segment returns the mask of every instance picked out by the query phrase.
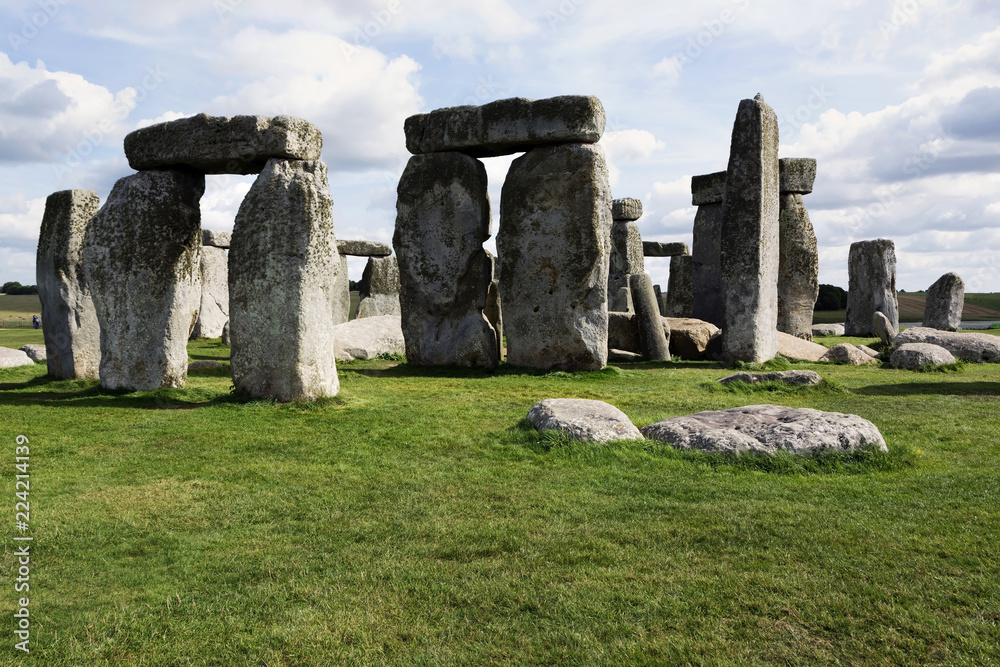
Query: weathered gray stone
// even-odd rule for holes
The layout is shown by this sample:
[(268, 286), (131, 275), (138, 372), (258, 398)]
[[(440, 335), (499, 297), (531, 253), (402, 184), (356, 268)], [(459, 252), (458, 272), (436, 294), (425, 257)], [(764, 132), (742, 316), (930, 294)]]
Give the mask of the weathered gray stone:
[(390, 244), (375, 241), (359, 240), (338, 240), (338, 250), (341, 255), (354, 256), (377, 257), (389, 257), (392, 253), (392, 248)]
[(614, 222), (623, 221), (635, 221), (641, 218), (643, 213), (643, 208), (640, 200), (633, 198), (612, 199), (612, 218)]
[(947, 273), (942, 276), (927, 291), (923, 326), (943, 330), (954, 331), (959, 328), (964, 307), (964, 282), (956, 273)]
[(199, 115), (157, 124), (136, 130), (126, 136), (124, 142), (125, 153), (131, 167), (137, 170), (167, 167), (189, 167), (208, 174), (248, 174), (259, 173), (270, 158), (305, 160), (319, 160), (322, 147), (322, 134), (316, 126), (301, 119), (282, 115), (272, 117), (242, 115), (229, 117)]
[(339, 257), (337, 261), (338, 269), (334, 277), (332, 297), (332, 322), (335, 326), (346, 322), (350, 319), (351, 295), (347, 256), (338, 252)]
[(808, 361), (817, 361), (828, 351), (825, 346), (790, 335), (783, 332), (776, 332), (778, 348), (777, 353), (789, 360)]
[(716, 203), (707, 203), (700, 205), (695, 217), (693, 231), (692, 262), (693, 313), (695, 318), (721, 326), (723, 322), (722, 275), (720, 260), (723, 207), (721, 200)]
[(396, 257), (370, 257), (363, 274), (359, 287), (359, 293), (360, 299), (356, 317), (360, 319), (369, 317), (401, 314), (399, 299), (400, 282), (398, 266)]
[(781, 194), (808, 194), (812, 192), (816, 174), (817, 161), (812, 158), (781, 158), (779, 162), (779, 189)]
[(819, 257), (816, 237), (801, 194), (784, 194), (780, 194), (779, 234), (778, 309), (778, 330), (811, 341), (814, 308), (819, 292)]
[(804, 408), (799, 409), (770, 405), (754, 405), (723, 410), (702, 412), (692, 415), (667, 419), (645, 427), (640, 432), (647, 438), (661, 441), (679, 449), (694, 449), (709, 452), (772, 454), (783, 451), (793, 454), (811, 454), (825, 451), (848, 452), (870, 447), (883, 451), (888, 451), (885, 441), (875, 425), (859, 416)]
[(502, 189), (500, 230), (497, 239), (500, 268), (500, 285), (504, 300), (504, 320), (509, 362), (514, 365), (570, 370), (595, 370), (605, 366), (607, 351), (607, 285), (611, 215), (610, 187), (603, 149), (593, 144), (569, 144), (534, 149), (513, 161)]
[(872, 319), (875, 312), (881, 312), (886, 315), (894, 329), (898, 330), (898, 304), (895, 284), (896, 274), (896, 261), (893, 242), (887, 238), (851, 243), (849, 255), (849, 286), (845, 327), (845, 336), (871, 336), (876, 334)]
[(232, 231), (202, 230), (203, 238), (202, 242), (204, 246), (209, 246), (217, 248), (228, 249), (231, 245)]
[[(615, 309), (619, 312), (625, 312), (630, 313), (634, 312), (634, 306), (630, 290), (627, 286), (627, 275), (626, 277), (626, 286), (619, 287), (617, 299), (615, 302)], [(609, 301), (609, 313), (612, 308)], [(654, 291), (657, 287), (659, 286), (654, 286)], [(659, 295), (657, 295), (657, 299), (659, 300)], [(609, 289), (609, 296), (610, 294), (610, 287)]]
[(221, 343), (227, 345), (231, 345), (230, 331), (229, 322), (227, 321), (223, 329), (221, 337)]
[[(662, 290), (659, 284), (654, 284), (653, 287), (656, 303), (659, 308), (659, 310), (662, 317), (665, 313), (666, 307), (666, 301), (663, 294)], [(632, 303), (630, 298), (629, 303), (630, 308), (632, 307)]]
[(723, 351), (727, 361), (763, 362), (773, 358), (778, 351), (776, 336), (777, 312), (777, 285), (779, 262), (779, 208), (778, 127), (775, 113), (758, 93), (756, 98), (741, 101), (733, 129), (723, 214), (720, 255), (724, 301), (722, 336)]
[(543, 400), (537, 403), (528, 411), (527, 420), (540, 432), (551, 430), (560, 431), (575, 440), (590, 442), (608, 442), (616, 440), (633, 440), (642, 439), (642, 435), (625, 414), (612, 405), (597, 400), (556, 398)]
[(776, 382), (793, 386), (819, 385), (823, 380), (817, 372), (805, 370), (787, 370), (763, 373), (739, 372), (727, 376), (718, 380), (720, 384), (727, 385), (735, 383), (751, 384), (749, 385), (771, 382)]
[(33, 365), (34, 361), (23, 351), (4, 347), (0, 347), (0, 368), (9, 368)]
[(671, 257), (668, 287), (665, 307), (663, 313), (666, 317), (675, 318), (688, 318), (693, 317), (693, 287), (692, 282), (693, 266), (692, 255), (679, 255)]
[(1000, 363), (1000, 338), (989, 334), (972, 332), (949, 332), (923, 327), (911, 327), (899, 333), (894, 340), (894, 345), (899, 346), (909, 343), (928, 343), (940, 346), (948, 350), (954, 357), (971, 362), (981, 362)]
[(185, 170), (146, 170), (118, 180), (104, 205), (87, 226), (82, 259), (100, 325), (101, 352), (100, 371), (101, 386), (108, 389), (150, 390), (184, 386), (187, 370), (187, 341), (196, 321), (201, 298), (200, 261), (202, 246), (199, 203), (205, 187), (204, 175)]
[(623, 350), (613, 348), (609, 348), (608, 357), (609, 362), (628, 363), (640, 362), (644, 360), (644, 356), (640, 353)]
[(495, 369), (498, 363), (497, 335), (484, 314), (492, 272), (492, 260), (482, 246), (490, 235), (490, 214), (485, 166), (477, 160), (455, 151), (411, 157), (398, 184), (397, 215), (393, 243), (398, 261), (402, 323), (408, 364), (425, 366), (462, 366)]
[(946, 349), (940, 346), (928, 343), (909, 343), (898, 346), (893, 350), (889, 364), (895, 368), (911, 370), (915, 370), (925, 366), (938, 366), (957, 363), (955, 357)]
[(874, 349), (862, 344), (855, 346), (860, 350), (869, 356), (877, 359), (880, 357), (880, 353)]
[(700, 206), (708, 204), (723, 204), (725, 191), (727, 175), (726, 170), (709, 174), (693, 176), (691, 180), (692, 204), (696, 206)]
[(897, 330), (889, 319), (884, 313), (878, 311), (874, 313), (872, 325), (876, 335), (880, 338), (883, 344), (887, 346), (891, 346), (897, 334)]
[(644, 273), (643, 244), (637, 223), (630, 221), (615, 221), (611, 227), (611, 238), (608, 282), (609, 310), (622, 311), (629, 311), (628, 303), (632, 301), (630, 293), (626, 294), (623, 301), (621, 292), (623, 288), (628, 289), (628, 281), (631, 274)]
[(278, 160), (270, 160), (249, 190), (237, 213), (229, 262), (230, 300), (231, 367), (235, 391), (245, 395), (271, 398), (284, 402), (316, 399), (338, 394), (339, 384), (334, 356), (334, 288), (340, 265), (331, 210), (333, 203), (328, 187), (326, 166), (320, 161)]
[(632, 352), (637, 352), (641, 349), (640, 342), (638, 320), (634, 312), (626, 312), (608, 311), (608, 349), (617, 349)]
[(844, 324), (838, 323), (834, 323), (832, 324), (816, 324), (812, 326), (812, 336), (844, 336)]
[(44, 361), (48, 360), (47, 359), (46, 345), (27, 344), (22, 346), (18, 349), (28, 355), (31, 360), (35, 362)]
[(405, 355), (405, 344), (400, 315), (388, 315), (356, 319), (334, 327), (334, 353), (337, 361), (352, 361), (356, 359), (374, 359), (381, 355)]
[(830, 348), (818, 361), (840, 363), (850, 365), (869, 365), (878, 363), (876, 357), (870, 355), (856, 346), (845, 343), (841, 343)]
[(596, 143), (604, 133), (605, 113), (599, 99), (591, 96), (563, 96), (533, 101), (523, 98), (503, 99), (480, 106), (462, 106), (439, 109), (427, 114), (419, 114), (406, 119), (404, 125), (407, 149), (414, 154), (448, 151), (459, 151), (474, 157), (484, 157), (510, 154), (550, 144), (577, 143)]
[(642, 251), (644, 256), (649, 257), (672, 257), (690, 254), (690, 250), (687, 244), (680, 242), (656, 242), (644, 241), (642, 244)]
[(208, 360), (199, 360), (188, 364), (188, 371), (207, 370), (212, 371), (216, 371), (224, 369), (224, 365), (218, 361)]
[(36, 280), (41, 307), (48, 373), (57, 379), (95, 379), (99, 377), (100, 355), (100, 329), (90, 289), (86, 282), (83, 264), (83, 245), (86, 228), (99, 208), (99, 199), (96, 193), (88, 190), (67, 190), (54, 193), (47, 198), (40, 231), (36, 259)]
[(664, 333), (664, 325), (668, 323), (660, 314), (652, 287), (652, 282), (647, 273), (630, 275), (630, 290), (633, 296), (640, 344), (640, 351), (646, 359), (657, 361), (667, 361), (671, 360), (669, 348), (669, 332)]
[(502, 359), (504, 346), (503, 331), (502, 301), (500, 292), (499, 279), (497, 278), (496, 259), (492, 254), (486, 251), (490, 261), (491, 269), (490, 274), (492, 278), (487, 294), (486, 304), (484, 308), (484, 315), (496, 334), (498, 358)]
[(213, 338), (221, 336), (223, 328), (229, 319), (228, 259), (225, 248), (203, 245), (200, 263), (201, 297), (197, 321), (191, 335), (192, 338)]
[(714, 324), (693, 318), (667, 318), (668, 325), (670, 330), (670, 350), (671, 354), (686, 360), (702, 360), (706, 358), (706, 350), (711, 339), (719, 333), (720, 329)]

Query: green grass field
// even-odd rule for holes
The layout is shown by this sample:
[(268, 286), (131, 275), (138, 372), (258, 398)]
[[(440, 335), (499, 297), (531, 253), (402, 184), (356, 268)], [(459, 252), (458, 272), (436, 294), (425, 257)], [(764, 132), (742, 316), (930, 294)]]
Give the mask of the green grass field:
[[(1000, 663), (1000, 365), (968, 365), (959, 373), (925, 373), (811, 364), (830, 384), (814, 390), (739, 394), (709, 384), (728, 372), (712, 363), (648, 363), (581, 374), (524, 372), (504, 366), (496, 376), (370, 361), (340, 365), (341, 394), (310, 406), (233, 399), (227, 374), (194, 373), (183, 391), (104, 393), (93, 382), (48, 380), (43, 365), (0, 371), (0, 404), (10, 517), (1, 561), (6, 582), (0, 608), (11, 629), (0, 652), (1, 664), (100, 665), (580, 664), (987, 665)], [(596, 446), (538, 434), (522, 422), (532, 403), (548, 397), (589, 397), (618, 405), (639, 426), (694, 411), (769, 402), (859, 414), (878, 424), (890, 447), (890, 455), (794, 461), (692, 456), (649, 441)], [(14, 573), (15, 436), (30, 438), (31, 657), (23, 660), (13, 648)], [(191, 343), (190, 358), (228, 361), (228, 348), (213, 340)], [(0, 346), (38, 341), (39, 331), (0, 331)]]

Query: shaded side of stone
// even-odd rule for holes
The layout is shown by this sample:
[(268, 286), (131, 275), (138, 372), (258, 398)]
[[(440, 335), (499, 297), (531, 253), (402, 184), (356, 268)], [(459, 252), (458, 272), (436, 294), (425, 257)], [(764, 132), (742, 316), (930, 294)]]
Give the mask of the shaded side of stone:
[(723, 323), (722, 277), (720, 260), (723, 207), (722, 202), (701, 204), (694, 219), (692, 254), (693, 317), (721, 327)]
[(411, 157), (398, 183), (397, 214), (393, 243), (399, 267), (401, 316), (408, 364), (425, 366), (456, 366), (497, 368), (499, 355), (496, 333), (484, 314), (492, 273), (492, 260), (482, 246), (490, 234), (490, 210), (485, 167), (480, 161), (458, 152), (445, 152)]
[(698, 206), (713, 204), (721, 204), (724, 199), (725, 188), (727, 175), (726, 170), (709, 174), (693, 176), (691, 180), (692, 204)]
[(399, 291), (400, 287), (399, 272), (396, 257), (370, 257), (363, 273), (362, 279), (359, 285), (359, 293), (360, 299), (356, 316), (358, 319), (375, 316), (400, 315)]
[(633, 198), (622, 198), (612, 200), (612, 217), (613, 221), (635, 221), (641, 218), (643, 213), (643, 208), (640, 200)]
[(136, 170), (169, 167), (186, 167), (210, 174), (246, 174), (259, 173), (270, 158), (306, 160), (319, 160), (322, 147), (322, 134), (316, 126), (302, 119), (281, 115), (273, 117), (243, 115), (228, 117), (200, 115), (157, 124), (136, 130), (126, 136), (124, 142), (125, 153), (131, 167)]
[(812, 190), (816, 175), (817, 161), (812, 158), (781, 158), (779, 162), (779, 189), (781, 194), (810, 194)]
[(647, 257), (671, 257), (690, 254), (690, 250), (687, 244), (679, 242), (651, 242), (647, 241), (642, 244), (643, 255)]
[(101, 386), (109, 389), (154, 390), (163, 387), (183, 387), (187, 376), (187, 342), (196, 321), (201, 297), (200, 262), (203, 241), (199, 203), (205, 187), (204, 175), (185, 170), (146, 170), (118, 180), (107, 200), (88, 225), (84, 244), (84, 266), (100, 326), (101, 350), (100, 373)]
[(607, 289), (611, 218), (611, 199), (606, 162), (602, 148), (591, 144), (567, 144), (533, 150), (513, 161), (502, 189), (500, 230), (497, 238), (508, 362), (515, 365), (568, 370), (593, 370), (605, 367), (607, 356)]
[(270, 160), (249, 190), (237, 214), (229, 260), (230, 298), (231, 368), (236, 391), (241, 394), (285, 402), (317, 399), (338, 394), (339, 386), (334, 353), (334, 290), (340, 265), (331, 210), (333, 202), (328, 187), (326, 166), (320, 161), (274, 160)]
[(943, 275), (928, 289), (923, 322), (923, 326), (948, 331), (955, 331), (960, 327), (964, 304), (964, 281), (956, 274), (952, 272)]
[(816, 237), (801, 194), (780, 194), (779, 237), (778, 318), (777, 330), (808, 340), (812, 340), (812, 325), (814, 308), (819, 292), (818, 269), (818, 249)]
[(727, 361), (764, 362), (777, 355), (777, 286), (779, 255), (779, 208), (778, 127), (774, 111), (759, 97), (741, 101), (734, 124), (724, 203), (720, 249), (724, 303), (722, 334), (723, 352)]
[(873, 316), (875, 312), (883, 312), (896, 331), (899, 327), (897, 294), (896, 289), (896, 260), (893, 241), (886, 239), (852, 242), (849, 254), (849, 285), (845, 326), (845, 336), (869, 336), (876, 335), (873, 324)]
[(65, 379), (98, 379), (100, 364), (100, 328), (90, 289), (86, 281), (83, 263), (83, 245), (87, 226), (100, 207), (98, 195), (90, 190), (67, 190), (51, 194), (47, 199), (41, 226), (36, 257), (36, 281), (41, 308), (48, 374), (56, 378)]
[(605, 124), (605, 112), (599, 100), (592, 96), (562, 96), (539, 100), (513, 98), (495, 101), (482, 106), (465, 106), (445, 108), (409, 117), (403, 122), (407, 148), (413, 155), (445, 151), (459, 151), (474, 157), (483, 157), (504, 155), (552, 144), (575, 143), (596, 143), (603, 135)]
[(680, 255), (671, 257), (669, 278), (664, 315), (671, 318), (693, 318), (693, 259), (691, 255)]

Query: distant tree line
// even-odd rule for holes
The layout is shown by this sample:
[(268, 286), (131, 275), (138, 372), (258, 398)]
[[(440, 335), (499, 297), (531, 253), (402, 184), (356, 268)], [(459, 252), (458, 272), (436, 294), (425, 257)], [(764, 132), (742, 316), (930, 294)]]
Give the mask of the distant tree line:
[(820, 311), (833, 311), (846, 309), (847, 303), (847, 291), (839, 287), (833, 285), (821, 284), (819, 287), (819, 294), (815, 306), (815, 310)]
[(10, 281), (3, 284), (0, 288), (0, 292), (10, 295), (34, 295), (38, 294), (37, 285), (22, 285), (18, 282), (14, 281)]

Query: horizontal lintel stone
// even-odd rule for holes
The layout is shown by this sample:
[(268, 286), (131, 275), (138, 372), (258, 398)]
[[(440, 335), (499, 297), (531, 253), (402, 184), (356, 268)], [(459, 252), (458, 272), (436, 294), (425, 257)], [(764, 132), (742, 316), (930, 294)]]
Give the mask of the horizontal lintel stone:
[(338, 240), (337, 245), (339, 253), (343, 255), (353, 256), (374, 257), (386, 257), (392, 255), (392, 248), (390, 244), (376, 241), (358, 240)]
[(691, 254), (688, 244), (677, 242), (666, 243), (661, 242), (643, 241), (643, 255), (646, 257), (671, 257)]
[(727, 173), (726, 171), (722, 171), (704, 175), (693, 176), (691, 180), (692, 204), (698, 206), (707, 204), (722, 203), (724, 195)]
[(779, 190), (781, 194), (807, 194), (813, 192), (813, 185), (816, 175), (817, 160), (812, 158), (781, 158), (779, 162)]

